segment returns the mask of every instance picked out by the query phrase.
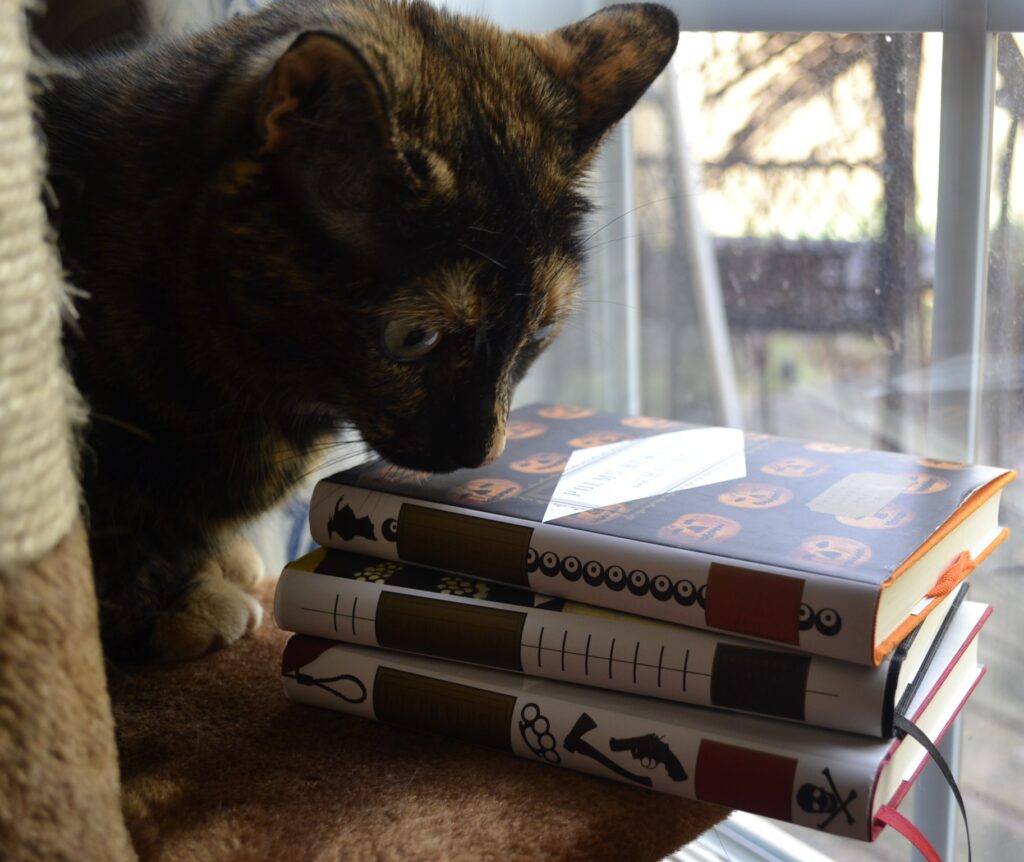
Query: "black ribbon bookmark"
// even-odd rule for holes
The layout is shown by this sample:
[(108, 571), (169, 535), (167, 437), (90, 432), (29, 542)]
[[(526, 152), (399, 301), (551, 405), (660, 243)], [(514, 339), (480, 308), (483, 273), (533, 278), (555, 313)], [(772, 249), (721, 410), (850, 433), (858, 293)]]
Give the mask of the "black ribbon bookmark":
[(971, 845), (967, 815), (964, 801), (953, 773), (941, 752), (926, 734), (904, 715), (898, 712), (894, 718), (894, 725), (897, 735), (901, 740), (908, 735), (922, 746), (943, 775), (958, 804), (964, 822), (968, 851), (968, 862), (972, 862)]
[[(960, 587), (939, 628), (935, 634), (918, 670), (901, 697), (894, 710), (894, 717), (905, 716), (917, 694), (930, 667), (958, 610), (963, 603), (968, 592), (968, 585), (964, 584)], [(913, 641), (920, 633), (919, 627), (907, 637), (899, 647), (899, 651), (905, 652)], [(894, 719), (893, 725), (895, 729), (896, 724)]]

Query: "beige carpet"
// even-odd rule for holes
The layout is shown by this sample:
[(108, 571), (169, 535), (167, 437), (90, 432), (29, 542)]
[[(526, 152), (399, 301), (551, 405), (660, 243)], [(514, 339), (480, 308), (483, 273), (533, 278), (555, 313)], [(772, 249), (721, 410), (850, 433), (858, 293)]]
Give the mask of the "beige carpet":
[(279, 681), (279, 659), (286, 636), (272, 624), (268, 583), (263, 595), (268, 617), (256, 635), (227, 650), (188, 664), (131, 671), (109, 669), (121, 759), (126, 821), (140, 857), (145, 860), (401, 860), (660, 860), (710, 827), (727, 812), (716, 806), (676, 799), (534, 763), (462, 744), (286, 702)]
[(53, 550), (37, 562), (0, 579), (0, 858), (5, 862), (119, 862), (133, 857), (118, 805), (117, 756), (98, 633), (95, 600), (85, 532), (80, 522)]

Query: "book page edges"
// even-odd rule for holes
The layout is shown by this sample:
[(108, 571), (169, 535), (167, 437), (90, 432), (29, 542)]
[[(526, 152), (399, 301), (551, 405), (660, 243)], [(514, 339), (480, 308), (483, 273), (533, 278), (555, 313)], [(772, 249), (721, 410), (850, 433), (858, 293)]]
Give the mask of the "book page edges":
[[(902, 623), (881, 642), (876, 644), (873, 654), (873, 665), (878, 666), (910, 632), (914, 630), (944, 599), (949, 592), (966, 579), (968, 575), (988, 557), (1009, 535), (1009, 528), (1003, 527), (998, 534), (983, 551), (970, 561), (970, 565), (962, 567), (962, 572), (956, 580), (950, 582), (947, 589), (943, 594), (934, 596), (927, 606), (919, 613), (907, 616)], [(878, 613), (878, 605), (881, 601), (885, 585), (882, 586), (876, 606), (875, 625), (877, 629)]]
[(991, 606), (986, 605), (972, 628), (962, 640), (955, 653), (946, 664), (939, 677), (921, 701), (914, 713), (907, 717), (916, 722), (929, 706), (967, 650), (971, 648), (983, 627), (985, 626), (993, 611)]
[(885, 694), (883, 699), (882, 738), (892, 739), (895, 733), (893, 725), (897, 706), (905, 700), (911, 689), (916, 693), (935, 660), (942, 643), (946, 638), (960, 609), (965, 602), (968, 589), (962, 586), (952, 591), (941, 600), (941, 605), (902, 640), (882, 663), (888, 665)]
[[(919, 722), (937, 695), (941, 692), (949, 677), (960, 664), (967, 652), (973, 648), (976, 662), (977, 652), (976, 645), (979, 634), (992, 614), (992, 606), (985, 605), (970, 631), (960, 641), (954, 654), (945, 664), (938, 677), (920, 700), (915, 700), (915, 711), (907, 717), (915, 723)], [(898, 807), (928, 760), (927, 756), (922, 756), (910, 776), (900, 782), (890, 799), (872, 800), (870, 810), (875, 813), (880, 806), (887, 803), (893, 807)], [(971, 683), (963, 693), (933, 740), (937, 744), (961, 711), (985, 672), (984, 666), (976, 665)], [(873, 786), (873, 793), (877, 790), (883, 773), (901, 742), (894, 739), (885, 758), (879, 763)], [(883, 824), (876, 824), (872, 829), (869, 840), (875, 840)]]
[(974, 491), (962, 505), (923, 543), (897, 567), (887, 580), (882, 585), (883, 590), (910, 569), (945, 536), (962, 523), (987, 501), (1017, 478), (1017, 472), (1009, 470)]
[[(936, 745), (940, 743), (960, 715), (964, 707), (973, 695), (976, 688), (987, 672), (987, 668), (982, 665), (978, 665), (972, 682), (963, 694), (959, 702), (933, 740)], [(930, 760), (926, 753), (920, 759), (918, 764), (911, 775), (902, 781), (889, 800), (883, 800), (877, 807), (873, 798), (871, 809), (875, 813), (882, 805), (887, 804), (893, 808), (898, 808)], [(885, 827), (885, 823), (873, 817), (870, 829), (869, 841), (875, 841)], [(879, 770), (879, 777), (888, 763), (888, 759), (881, 764)]]

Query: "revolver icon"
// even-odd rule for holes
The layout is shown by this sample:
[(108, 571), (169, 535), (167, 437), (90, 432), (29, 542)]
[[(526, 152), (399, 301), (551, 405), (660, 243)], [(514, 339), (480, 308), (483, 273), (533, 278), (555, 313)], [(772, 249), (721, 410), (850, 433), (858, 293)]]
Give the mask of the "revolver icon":
[(664, 765), (669, 776), (675, 781), (683, 781), (687, 779), (687, 773), (678, 759), (664, 741), (654, 733), (628, 738), (610, 738), (609, 745), (612, 751), (628, 750), (633, 758), (640, 761), (641, 766), (649, 770), (654, 770), (659, 765)]

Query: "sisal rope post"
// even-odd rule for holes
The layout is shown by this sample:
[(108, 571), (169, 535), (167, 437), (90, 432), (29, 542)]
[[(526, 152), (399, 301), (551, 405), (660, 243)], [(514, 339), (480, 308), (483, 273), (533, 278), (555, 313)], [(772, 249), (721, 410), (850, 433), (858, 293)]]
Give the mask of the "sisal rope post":
[(62, 309), (70, 307), (53, 244), (48, 241), (49, 227), (40, 194), (44, 161), (35, 128), (27, 76), (30, 58), (22, 0), (0, 0), (0, 575), (14, 571), (45, 554), (67, 533), (80, 508), (73, 427), (80, 423), (84, 412), (64, 364), (60, 338)]

